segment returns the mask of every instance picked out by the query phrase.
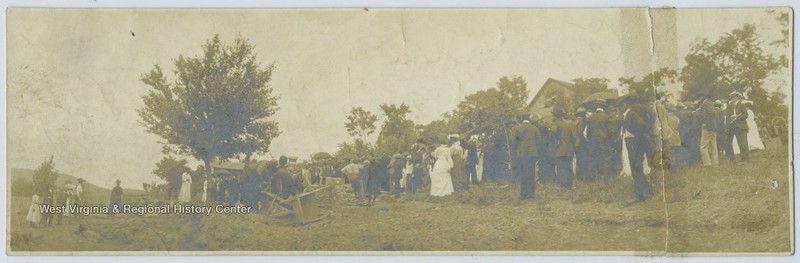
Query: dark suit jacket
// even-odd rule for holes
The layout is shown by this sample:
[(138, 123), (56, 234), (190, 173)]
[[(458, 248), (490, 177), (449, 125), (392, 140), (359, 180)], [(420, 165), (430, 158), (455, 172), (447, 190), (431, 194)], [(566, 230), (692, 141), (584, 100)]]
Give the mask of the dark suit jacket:
[(727, 127), (735, 128), (741, 130), (748, 130), (748, 125), (746, 121), (748, 117), (748, 110), (746, 105), (745, 105), (740, 101), (737, 103), (729, 103), (726, 109), (727, 123), (726, 121)]
[(709, 131), (715, 132), (719, 132), (723, 127), (724, 123), (724, 114), (722, 114), (721, 110), (716, 108), (712, 100), (706, 100), (703, 104), (700, 109), (700, 118), (705, 129)]
[(552, 129), (554, 133), (555, 137), (555, 145), (554, 149), (553, 156), (557, 157), (572, 156), (574, 153), (574, 149), (577, 144), (579, 139), (578, 136), (575, 123), (566, 120), (560, 119), (555, 121)]
[(613, 144), (613, 138), (611, 135), (612, 132), (609, 125), (609, 115), (604, 112), (597, 111), (593, 114), (587, 118), (587, 139), (589, 143), (598, 147), (602, 149), (611, 149)]
[(538, 151), (536, 142), (539, 136), (539, 130), (533, 125), (529, 123), (524, 123), (514, 127), (512, 130), (512, 135), (513, 141), (516, 146), (516, 156), (519, 157), (525, 156), (532, 157), (538, 157)]
[(624, 116), (623, 126), (626, 130), (632, 134), (637, 137), (645, 137), (651, 134), (656, 118), (656, 114), (652, 109), (645, 105), (640, 103), (630, 105), (628, 113)]

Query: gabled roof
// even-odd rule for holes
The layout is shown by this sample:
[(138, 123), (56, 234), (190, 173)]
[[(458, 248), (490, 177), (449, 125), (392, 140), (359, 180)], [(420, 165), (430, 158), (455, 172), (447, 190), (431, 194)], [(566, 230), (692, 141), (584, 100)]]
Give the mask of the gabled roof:
[(554, 85), (561, 86), (574, 92), (575, 86), (575, 84), (570, 82), (555, 79), (551, 78), (548, 78), (542, 86), (534, 97), (530, 102), (526, 108), (528, 109), (540, 98), (541, 94), (545, 93), (547, 92), (542, 92), (549, 87), (551, 87)]

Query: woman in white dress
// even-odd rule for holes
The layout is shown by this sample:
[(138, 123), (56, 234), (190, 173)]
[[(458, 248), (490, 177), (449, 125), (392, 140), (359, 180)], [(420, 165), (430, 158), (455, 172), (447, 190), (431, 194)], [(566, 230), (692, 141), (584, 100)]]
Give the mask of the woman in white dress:
[(436, 159), (430, 175), (431, 181), (431, 196), (446, 196), (452, 194), (454, 191), (451, 175), (450, 173), (453, 166), (450, 149), (446, 144), (440, 144), (438, 148), (433, 152), (432, 157)]
[[(762, 150), (766, 148), (761, 138), (757, 124), (755, 121), (755, 115), (751, 109), (748, 109), (748, 116), (746, 120), (748, 127), (747, 140), (748, 138), (748, 149), (751, 151), (758, 150)], [(737, 140), (733, 140), (733, 144), (734, 154), (739, 154), (739, 149)], [(750, 107), (752, 107), (752, 101), (747, 101), (743, 100), (743, 102)]]
[(41, 217), (42, 217), (39, 205), (41, 204), (41, 200), (39, 196), (35, 193), (32, 197), (31, 202), (28, 213), (26, 217), (26, 221), (30, 222), (31, 227), (36, 227), (37, 224), (41, 221)]
[(178, 199), (179, 202), (184, 203), (188, 203), (191, 199), (191, 187), (192, 181), (191, 177), (188, 173), (184, 173), (182, 176), (182, 181)]

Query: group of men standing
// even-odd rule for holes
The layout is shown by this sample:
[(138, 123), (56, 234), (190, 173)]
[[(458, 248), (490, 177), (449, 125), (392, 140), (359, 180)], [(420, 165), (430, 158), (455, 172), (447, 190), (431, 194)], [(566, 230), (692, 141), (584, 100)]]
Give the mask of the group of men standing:
[(575, 178), (586, 181), (607, 180), (623, 174), (632, 176), (636, 201), (644, 201), (652, 195), (652, 187), (646, 175), (646, 169), (657, 172), (675, 171), (685, 166), (700, 163), (704, 166), (717, 166), (719, 153), (724, 153), (729, 160), (736, 161), (732, 142), (735, 138), (740, 154), (739, 165), (748, 160), (748, 106), (742, 102), (744, 95), (735, 91), (729, 97), (727, 104), (707, 98), (694, 102), (690, 107), (679, 103), (674, 107), (666, 107), (661, 98), (628, 96), (612, 101), (596, 100), (576, 110), (574, 121), (569, 119), (565, 111), (559, 107), (552, 111), (553, 120), (530, 119), (530, 116), (521, 116), (521, 123), (512, 128), (513, 171), (515, 178), (521, 182), (521, 199), (532, 199), (535, 193), (537, 168), (540, 183), (554, 183), (571, 190)]

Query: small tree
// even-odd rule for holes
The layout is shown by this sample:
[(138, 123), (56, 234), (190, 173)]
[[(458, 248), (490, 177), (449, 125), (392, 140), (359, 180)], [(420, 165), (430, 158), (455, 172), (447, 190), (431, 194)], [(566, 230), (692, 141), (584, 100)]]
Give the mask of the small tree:
[(152, 172), (153, 174), (165, 181), (168, 185), (170, 189), (175, 189), (179, 187), (181, 182), (181, 175), (191, 171), (186, 165), (188, 164), (188, 161), (184, 159), (179, 160), (171, 156), (168, 156), (163, 158), (156, 164), (156, 168)]
[(355, 138), (360, 140), (365, 143), (367, 142), (367, 136), (368, 136), (374, 133), (376, 128), (375, 123), (377, 120), (377, 116), (361, 107), (355, 107), (351, 109), (350, 113), (347, 117), (347, 121), (345, 123), (345, 127), (349, 135)]
[(58, 173), (55, 169), (55, 167), (52, 154), (49, 158), (42, 162), (38, 168), (34, 171), (33, 176), (33, 181), (34, 189), (35, 193), (41, 196), (44, 196), (48, 193), (49, 189), (53, 188), (58, 177)]
[(381, 156), (388, 156), (405, 150), (413, 144), (416, 138), (416, 132), (414, 122), (409, 120), (407, 116), (411, 111), (409, 106), (403, 103), (399, 105), (393, 104), (385, 104), (379, 105), (385, 118), (376, 144), (376, 152)]

